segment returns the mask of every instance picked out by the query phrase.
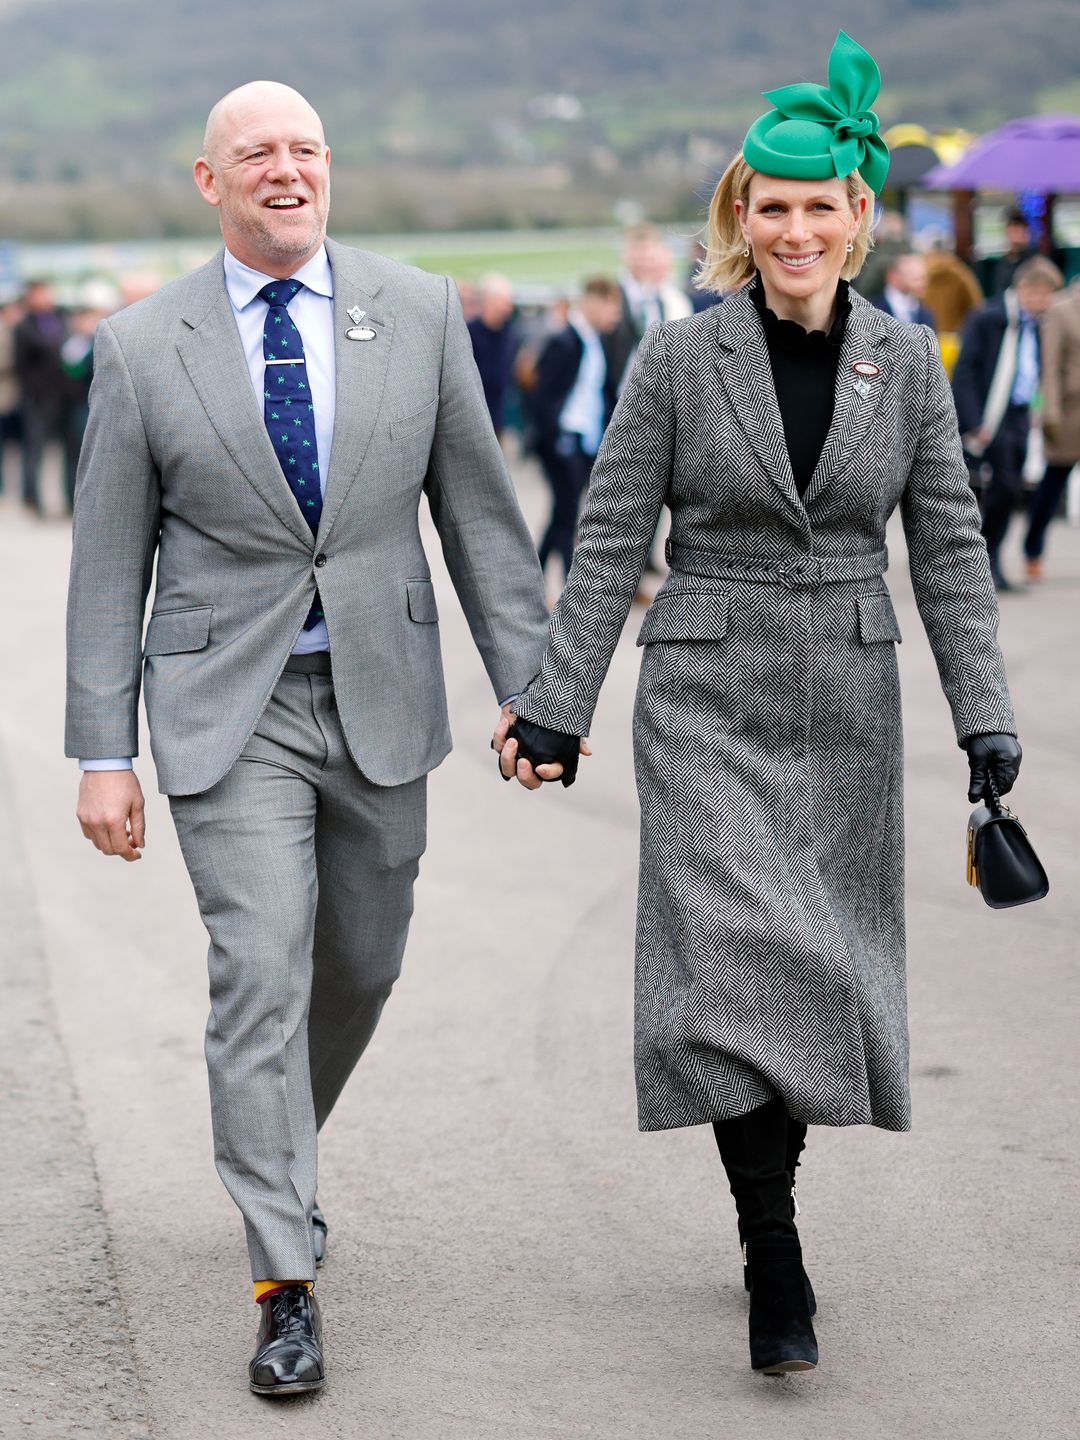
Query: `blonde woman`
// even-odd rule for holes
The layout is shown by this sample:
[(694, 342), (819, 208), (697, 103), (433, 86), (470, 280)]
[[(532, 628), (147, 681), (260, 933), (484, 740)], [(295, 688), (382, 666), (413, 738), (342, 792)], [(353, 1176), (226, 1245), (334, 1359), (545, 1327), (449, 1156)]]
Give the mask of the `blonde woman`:
[(1000, 793), (1011, 788), (1021, 760), (997, 633), (996, 601), (949, 390), (931, 330), (899, 323), (848, 289), (870, 245), (870, 206), (889, 165), (872, 105), (881, 82), (873, 58), (841, 32), (829, 61), (829, 86), (793, 85), (766, 95), (775, 108), (755, 122), (711, 202), (705, 284), (728, 294), (722, 305), (649, 332), (594, 467), (573, 570), (553, 618), (543, 667), (494, 736), (502, 773), (533, 789), (544, 779), (572, 782), (603, 678), (630, 606), (662, 506), (671, 508), (670, 573), (640, 628), (643, 661), (634, 717), (635, 757), (642, 821), (636, 988), (636, 1069), (642, 1129), (712, 1124), (736, 1204), (750, 1290), (750, 1363), (765, 1374), (812, 1369), (819, 1359), (792, 1200), (794, 1173), (808, 1125), (910, 1127), (905, 971), (901, 721), (895, 646), (901, 638), (884, 578), (886, 520), (900, 506), (916, 597), (970, 767), (972, 799), (994, 778)]

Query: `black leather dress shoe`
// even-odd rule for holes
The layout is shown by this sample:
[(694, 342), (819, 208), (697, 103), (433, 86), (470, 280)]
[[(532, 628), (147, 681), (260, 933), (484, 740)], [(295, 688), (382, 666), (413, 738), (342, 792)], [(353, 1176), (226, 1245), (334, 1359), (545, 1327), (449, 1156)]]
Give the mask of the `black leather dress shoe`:
[(325, 1261), (327, 1245), (328, 1225), (320, 1208), (316, 1205), (312, 1213), (312, 1221), (313, 1243), (316, 1267), (321, 1267)]
[(255, 1394), (271, 1396), (288, 1395), (316, 1390), (324, 1384), (321, 1319), (317, 1298), (304, 1286), (297, 1284), (276, 1292), (260, 1303), (261, 1319), (256, 1352), (249, 1366), (249, 1386)]

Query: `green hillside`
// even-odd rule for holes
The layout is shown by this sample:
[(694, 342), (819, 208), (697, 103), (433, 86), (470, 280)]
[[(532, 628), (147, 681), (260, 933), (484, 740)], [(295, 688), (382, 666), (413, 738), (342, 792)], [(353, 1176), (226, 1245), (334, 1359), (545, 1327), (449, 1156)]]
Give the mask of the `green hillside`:
[(696, 191), (722, 166), (758, 107), (761, 88), (799, 78), (823, 78), (825, 57), (839, 22), (875, 52), (886, 76), (881, 118), (982, 128), (1017, 114), (1080, 105), (1080, 8), (1075, 0), (897, 0), (887, 7), (809, 6), (782, 0), (751, 6), (689, 0), (551, 0), (542, 6), (513, 0), (305, 0), (163, 0), (9, 0), (1, 5), (0, 170), (18, 198), (4, 228), (12, 236), (199, 234), (213, 224), (191, 193), (188, 176), (208, 108), (225, 90), (250, 78), (280, 78), (305, 91), (323, 114), (336, 165), (335, 221), (350, 229), (608, 222), (619, 197), (638, 200), (655, 214), (687, 214)]

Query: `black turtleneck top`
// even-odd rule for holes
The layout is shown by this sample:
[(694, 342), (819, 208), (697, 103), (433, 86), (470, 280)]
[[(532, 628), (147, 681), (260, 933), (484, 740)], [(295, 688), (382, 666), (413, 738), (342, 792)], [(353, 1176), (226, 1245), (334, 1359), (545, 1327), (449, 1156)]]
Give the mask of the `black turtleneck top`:
[(795, 322), (778, 318), (766, 304), (764, 287), (758, 275), (751, 284), (751, 294), (763, 325), (777, 398), (796, 487), (800, 496), (805, 492), (821, 454), (833, 414), (838, 363), (851, 303), (847, 281), (839, 281), (836, 319), (830, 331), (807, 331)]

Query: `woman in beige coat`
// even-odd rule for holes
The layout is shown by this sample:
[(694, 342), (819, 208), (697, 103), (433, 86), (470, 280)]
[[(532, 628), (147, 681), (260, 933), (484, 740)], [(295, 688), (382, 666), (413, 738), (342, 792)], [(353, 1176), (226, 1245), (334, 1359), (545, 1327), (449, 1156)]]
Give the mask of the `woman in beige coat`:
[(1028, 580), (1037, 581), (1043, 577), (1043, 557), (1046, 533), (1058, 509), (1072, 470), (1080, 461), (1080, 282), (1078, 278), (1056, 299), (1044, 317), (1040, 327), (1041, 357), (1042, 423), (1046, 463), (1044, 476), (1031, 502), (1028, 529), (1024, 545)]

